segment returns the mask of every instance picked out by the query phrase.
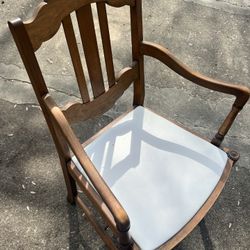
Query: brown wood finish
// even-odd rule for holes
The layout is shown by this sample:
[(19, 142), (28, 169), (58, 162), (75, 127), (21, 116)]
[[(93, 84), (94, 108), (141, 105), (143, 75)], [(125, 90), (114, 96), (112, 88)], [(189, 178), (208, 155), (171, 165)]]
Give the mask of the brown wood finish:
[(97, 43), (94, 25), (91, 7), (90, 5), (85, 5), (76, 11), (77, 18), (83, 46), (87, 66), (92, 87), (92, 89), (94, 97), (97, 97), (104, 93), (105, 90), (104, 85), (102, 72)]
[(191, 70), (181, 62), (170, 52), (165, 48), (160, 45), (154, 43), (142, 41), (141, 46), (141, 53), (145, 55), (150, 56), (159, 60), (181, 76), (191, 81), (196, 84), (209, 89), (227, 94), (235, 95), (236, 99), (232, 109), (228, 115), (219, 129), (218, 133), (214, 137), (211, 142), (216, 146), (220, 146), (226, 134), (230, 128), (239, 111), (240, 111), (249, 99), (250, 91), (247, 87), (237, 84), (232, 84), (226, 83), (216, 80), (209, 78)]
[(83, 45), (84, 52), (89, 73), (89, 76), (92, 87), (92, 89), (94, 97), (98, 97), (100, 95), (104, 93), (105, 89), (103, 80), (101, 64), (98, 49), (96, 38), (95, 30), (92, 12), (91, 7), (90, 5), (85, 5), (76, 11), (76, 14), (80, 32)]
[(137, 106), (138, 105), (143, 105), (144, 101), (145, 92), (144, 79), (144, 61), (142, 53), (140, 51), (140, 45), (143, 39), (143, 35), (142, 14), (142, 5), (141, 0), (137, 0), (135, 6), (134, 6), (130, 8), (131, 28), (132, 53), (133, 61), (138, 63), (139, 71), (139, 78), (134, 83), (134, 96), (133, 105)]
[(242, 108), (239, 108), (233, 105), (231, 110), (224, 121), (223, 122), (218, 131), (212, 140), (211, 143), (217, 146), (220, 146), (225, 136), (229, 130), (231, 126), (236, 118), (238, 114)]
[[(143, 105), (144, 97), (144, 68), (143, 55), (151, 56), (159, 60), (183, 77), (201, 86), (224, 93), (234, 95), (236, 99), (231, 110), (219, 129), (212, 141), (213, 145), (219, 146), (239, 112), (248, 100), (250, 94), (250, 90), (243, 86), (226, 83), (211, 79), (191, 70), (180, 62), (166, 49), (159, 45), (143, 41), (142, 12), (141, 0), (52, 0), (40, 4), (33, 18), (24, 23), (19, 19), (9, 22), (9, 26), (29, 76), (37, 98), (43, 112), (57, 149), (67, 188), (68, 201), (72, 203), (76, 202), (81, 207), (96, 230), (109, 248), (115, 249), (115, 245), (97, 222), (89, 209), (78, 196), (76, 188), (76, 182), (97, 209), (106, 222), (119, 239), (119, 249), (140, 249), (129, 236), (130, 221), (126, 212), (105, 182), (87, 155), (83, 148), (103, 132), (115, 124), (122, 117), (118, 118), (93, 137), (86, 141), (82, 146), (70, 127), (70, 123), (91, 118), (107, 111), (130, 85), (134, 81), (134, 106)], [(63, 109), (59, 108), (49, 94), (34, 52), (38, 49), (43, 42), (53, 37), (59, 28), (62, 22), (65, 34), (83, 103), (75, 103), (66, 105)], [(125, 5), (130, 5), (132, 50), (132, 60), (133, 66), (122, 69), (115, 79), (107, 15), (105, 4), (117, 7)], [(171, 249), (189, 234), (206, 214), (215, 202), (224, 186), (233, 165), (240, 156), (234, 151), (226, 151), (229, 159), (220, 180), (211, 195), (193, 218), (172, 238), (160, 248), (165, 249)], [(109, 85), (109, 89), (105, 91), (91, 8), (90, 3), (96, 3), (97, 7)], [(85, 55), (93, 91), (94, 98), (90, 98), (86, 84), (70, 14), (76, 12)], [(86, 174), (84, 177), (76, 168), (71, 160), (70, 149), (73, 152)]]
[[(64, 0), (51, 0), (47, 2), (42, 2), (38, 7), (33, 17), (24, 23), (25, 27), (30, 38), (30, 40), (34, 50), (35, 51), (40, 47), (43, 42), (48, 40), (54, 36), (58, 30), (61, 24), (61, 21), (72, 12), (86, 5), (97, 2), (104, 2), (112, 6), (116, 7), (120, 7), (126, 5), (134, 6), (135, 2), (134, 0), (76, 0), (72, 1)], [(53, 23), (50, 21), (53, 20)]]
[(103, 46), (104, 55), (108, 79), (109, 87), (112, 87), (115, 83), (115, 77), (113, 61), (111, 45), (110, 41), (110, 37), (108, 24), (106, 8), (105, 3), (101, 2), (100, 3), (96, 3), (97, 7), (99, 22), (102, 40)]
[(124, 92), (130, 85), (133, 81), (137, 79), (138, 75), (136, 65), (132, 68), (128, 67), (122, 70), (120, 74), (121, 74), (118, 80), (116, 85), (112, 86), (109, 90), (97, 98), (90, 102), (85, 104), (77, 103), (69, 104), (64, 108), (62, 110), (66, 117), (71, 123), (79, 121), (83, 121), (101, 114), (107, 111), (113, 106), (115, 102)]
[(235, 107), (242, 108), (249, 99), (250, 91), (247, 87), (237, 84), (231, 84), (209, 78), (209, 77), (204, 76), (197, 72), (193, 71), (186, 66), (175, 57), (169, 50), (165, 48), (160, 45), (150, 42), (143, 41), (141, 44), (141, 53), (144, 55), (150, 56), (159, 60), (162, 62), (174, 71), (183, 77), (203, 87), (216, 91), (222, 92), (222, 93), (234, 95), (236, 98), (234, 105)]
[(88, 180), (81, 174), (72, 161), (71, 160), (68, 164), (68, 168), (71, 175), (79, 186), (80, 188), (87, 196), (96, 207), (99, 212), (104, 218), (109, 227), (111, 228), (113, 232), (117, 234), (116, 224), (113, 217), (111, 213), (96, 191)]
[[(112, 215), (116, 224), (117, 231), (122, 245), (131, 245), (130, 238), (131, 237), (127, 237), (130, 226), (129, 218), (126, 212), (114, 195), (101, 176), (89, 158), (69, 125), (67, 120), (63, 114), (61, 110), (55, 103), (53, 99), (47, 94), (47, 95), (43, 97), (44, 103), (46, 107), (48, 112), (53, 118), (53, 120), (58, 127), (63, 137), (67, 142), (70, 148), (85, 171), (94, 188), (95, 188), (100, 196)], [(125, 242), (127, 238), (128, 242)]]
[(59, 128), (64, 138), (67, 142), (70, 148), (85, 171), (88, 177), (92, 183), (94, 187), (102, 198), (112, 214), (117, 224), (118, 230), (122, 231), (126, 231), (129, 229), (130, 225), (129, 219), (126, 212), (111, 191), (96, 169), (79, 142), (67, 121), (60, 108), (56, 105), (54, 101), (49, 94), (43, 97), (44, 103), (49, 113)]
[(86, 103), (90, 101), (90, 97), (89, 96), (84, 74), (77, 44), (73, 27), (70, 15), (65, 17), (62, 21), (65, 35), (67, 43), (71, 57), (78, 85), (81, 96), (83, 103)]
[[(79, 185), (81, 189), (81, 190), (85, 191), (85, 193), (88, 197), (96, 206), (98, 210), (103, 216), (104, 219), (113, 232), (113, 233), (119, 237), (121, 244), (129, 242), (129, 247), (126, 246), (125, 249), (131, 248), (132, 249), (133, 244), (129, 235), (130, 234), (124, 234), (123, 232), (119, 232), (116, 227), (115, 222), (110, 212), (107, 207), (92, 187), (92, 186), (86, 179), (82, 174), (80, 174), (78, 170), (72, 162), (70, 162), (68, 166), (70, 171), (72, 175)], [(107, 236), (96, 221), (94, 217), (93, 217), (91, 213), (89, 216), (91, 220), (91, 223), (94, 223), (94, 227), (101, 231), (100, 233), (97, 231), (100, 235), (106, 244), (113, 249), (114, 245), (113, 243), (111, 244), (110, 238), (107, 238)], [(83, 210), (88, 212), (89, 210), (80, 198), (78, 196), (78, 202), (82, 203), (85, 206), (80, 206)]]

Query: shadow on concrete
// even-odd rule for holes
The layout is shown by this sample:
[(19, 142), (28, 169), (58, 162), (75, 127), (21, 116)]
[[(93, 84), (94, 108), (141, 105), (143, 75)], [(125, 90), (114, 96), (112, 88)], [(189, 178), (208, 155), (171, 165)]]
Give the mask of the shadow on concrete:
[(199, 224), (200, 231), (203, 243), (205, 250), (212, 250), (214, 249), (213, 246), (211, 238), (210, 238), (208, 229), (205, 222), (205, 218), (204, 220), (203, 218)]
[(80, 248), (89, 249), (89, 250), (91, 249), (86, 243), (80, 232), (80, 229), (79, 224), (82, 221), (79, 222), (78, 213), (77, 209), (75, 205), (67, 204), (68, 217), (70, 233), (69, 231), (69, 250), (76, 250)]

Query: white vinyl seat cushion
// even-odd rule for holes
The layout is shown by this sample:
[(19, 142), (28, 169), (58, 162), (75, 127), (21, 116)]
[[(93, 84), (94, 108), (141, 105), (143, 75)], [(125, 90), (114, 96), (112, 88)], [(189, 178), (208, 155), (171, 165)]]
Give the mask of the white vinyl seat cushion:
[[(227, 154), (211, 144), (147, 109), (143, 107), (137, 107), (125, 116), (110, 128), (85, 147), (86, 152), (114, 194), (127, 212), (131, 223), (130, 234), (141, 249), (150, 250), (157, 248), (173, 236), (192, 218), (205, 202), (219, 181), (227, 161)], [(74, 155), (72, 159), (79, 171), (84, 174), (83, 170)]]

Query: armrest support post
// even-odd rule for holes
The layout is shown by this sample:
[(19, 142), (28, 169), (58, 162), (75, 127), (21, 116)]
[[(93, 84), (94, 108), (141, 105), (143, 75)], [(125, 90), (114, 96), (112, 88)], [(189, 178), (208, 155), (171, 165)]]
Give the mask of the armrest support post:
[(233, 105), (231, 110), (223, 122), (218, 131), (215, 135), (211, 142), (213, 144), (218, 147), (220, 146), (225, 136), (231, 127), (231, 126), (233, 123), (238, 114), (241, 109), (236, 107)]

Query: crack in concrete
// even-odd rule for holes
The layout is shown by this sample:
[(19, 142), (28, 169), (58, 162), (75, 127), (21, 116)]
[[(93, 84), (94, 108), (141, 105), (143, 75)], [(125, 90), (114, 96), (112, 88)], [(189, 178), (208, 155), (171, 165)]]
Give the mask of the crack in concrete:
[[(68, 93), (64, 91), (56, 89), (56, 88), (49, 86), (48, 85), (48, 89), (53, 91), (59, 93), (63, 94), (69, 97), (74, 97), (78, 99), (81, 99), (80, 96), (78, 96), (72, 93)], [(28, 81), (18, 79), (14, 78), (7, 78), (0, 75), (0, 78), (7, 81), (11, 81), (11, 82), (15, 81), (31, 85), (32, 87), (32, 84)]]
[(31, 85), (31, 83), (27, 81), (14, 78), (8, 78), (0, 75), (0, 78), (7, 81), (13, 81), (11, 82), (16, 81), (29, 84)]

